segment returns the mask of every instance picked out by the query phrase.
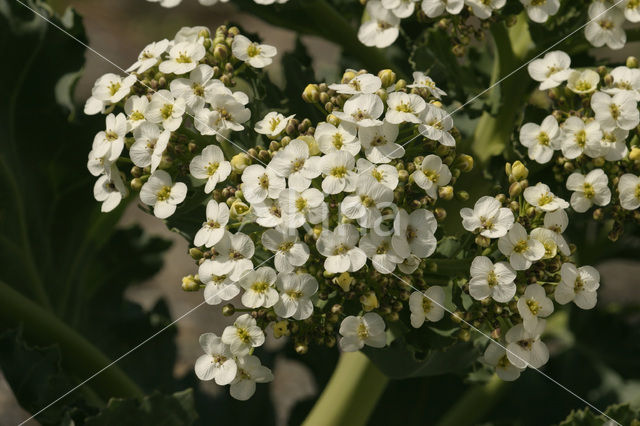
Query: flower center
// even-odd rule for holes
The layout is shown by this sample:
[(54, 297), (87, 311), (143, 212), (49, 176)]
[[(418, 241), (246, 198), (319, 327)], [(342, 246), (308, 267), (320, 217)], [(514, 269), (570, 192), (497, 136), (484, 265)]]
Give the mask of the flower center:
[(366, 339), (369, 335), (368, 329), (364, 323), (360, 323), (358, 326), (357, 333), (358, 337), (362, 340)]
[(603, 19), (599, 21), (599, 24), (603, 30), (609, 30), (613, 29), (614, 25), (613, 21), (607, 19)]
[(621, 114), (619, 107), (616, 104), (612, 103), (609, 107), (611, 115), (614, 120), (618, 120)]
[(158, 201), (165, 201), (170, 198), (171, 192), (171, 188), (172, 187), (165, 185), (158, 191), (156, 195)]
[(340, 150), (344, 144), (344, 139), (341, 133), (336, 133), (333, 135), (332, 142), (333, 146), (338, 150)]
[(210, 220), (206, 222), (206, 226), (212, 229), (216, 229), (221, 227), (220, 223), (214, 220)]
[(352, 113), (352, 117), (357, 121), (359, 121), (370, 118), (370, 114), (367, 112), (360, 109), (359, 108), (356, 112)]
[(488, 273), (487, 278), (488, 286), (493, 287), (497, 285), (498, 285), (498, 279), (496, 274), (494, 270), (492, 270)]
[(636, 199), (640, 200), (640, 184), (638, 184), (635, 189), (635, 191), (634, 195)]
[(388, 250), (388, 244), (385, 242), (383, 243), (377, 247), (376, 252), (376, 254), (386, 254)]
[(374, 206), (376, 201), (367, 195), (361, 195), (361, 202), (364, 206), (368, 208)]
[(584, 283), (581, 277), (577, 277), (574, 283), (574, 290), (576, 293), (582, 291), (584, 286)]
[(548, 66), (546, 76), (547, 78), (556, 73), (560, 71), (560, 70), (558, 67), (554, 66)]
[(346, 176), (347, 172), (347, 171), (346, 167), (342, 166), (337, 166), (339, 167), (335, 167), (331, 170), (330, 175), (337, 178), (343, 178)]
[(346, 254), (349, 250), (349, 248), (343, 244), (341, 244), (335, 248), (333, 252), (334, 255), (342, 255)]
[(241, 253), (237, 251), (232, 249), (229, 253), (229, 259), (234, 260), (239, 260), (244, 258), (244, 255)]
[(164, 120), (171, 118), (173, 111), (173, 104), (168, 104), (163, 105), (160, 111), (163, 119)]
[(272, 132), (274, 132), (278, 126), (280, 124), (281, 120), (277, 118), (272, 118), (270, 121), (270, 127)]
[(538, 142), (540, 145), (547, 146), (550, 144), (550, 139), (548, 135), (544, 132), (540, 132), (537, 137)]
[(300, 197), (296, 199), (295, 206), (298, 212), (299, 211), (300, 212), (304, 210), (307, 206), (307, 201), (305, 198), (301, 197)]
[(537, 315), (541, 308), (541, 307), (537, 302), (537, 301), (531, 298), (527, 300), (526, 303), (529, 309), (534, 316)]
[(258, 181), (259, 185), (262, 189), (268, 189), (269, 185), (269, 178), (267, 174), (263, 174), (263, 175), (259, 177)]
[(402, 102), (400, 104), (395, 107), (395, 110), (399, 112), (410, 113), (414, 112), (413, 111), (411, 107), (408, 103)]
[(301, 298), (302, 296), (302, 292), (293, 290), (287, 290), (285, 293), (291, 298), (295, 300), (297, 300)]
[(300, 159), (296, 159), (292, 164), (292, 172), (297, 172), (301, 170), (304, 167), (305, 163), (305, 159), (303, 158), (298, 158)]
[(590, 91), (593, 87), (591, 83), (585, 80), (578, 80), (575, 84), (576, 91), (577, 90), (583, 92)]
[(586, 145), (586, 134), (585, 130), (579, 130), (579, 131), (575, 133), (575, 141), (578, 146), (582, 148)]
[(121, 83), (117, 82), (113, 82), (108, 86), (110, 95), (113, 96), (119, 91), (121, 87)]
[(236, 331), (237, 337), (244, 343), (250, 343), (251, 341), (251, 337), (249, 332), (248, 329), (244, 328), (238, 327)]
[(592, 199), (595, 195), (595, 189), (594, 189), (592, 184), (585, 182), (583, 185), (583, 191), (585, 198), (590, 199)]
[(107, 131), (105, 134), (105, 136), (108, 141), (112, 141), (117, 140), (119, 136), (118, 135), (116, 132), (112, 131)]
[(217, 162), (210, 162), (207, 166), (206, 171), (208, 176), (212, 176), (215, 174), (219, 167), (219, 163)]
[(142, 120), (145, 118), (143, 113), (140, 113), (142, 112), (136, 110), (131, 113), (130, 118), (133, 121), (137, 121)]
[(547, 193), (546, 193), (542, 195), (541, 195), (538, 200), (538, 205), (541, 206), (547, 205), (553, 201), (553, 197)]
[(279, 251), (287, 252), (290, 251), (293, 246), (294, 246), (294, 242), (292, 241), (288, 241), (281, 243), (278, 248)]
[(262, 293), (266, 292), (270, 285), (268, 282), (262, 281), (255, 281), (251, 286), (251, 290), (257, 293)]
[(521, 240), (514, 246), (513, 250), (515, 253), (519, 253), (520, 254), (524, 252), (528, 249), (528, 244), (526, 240)]
[(184, 52), (180, 52), (179, 56), (176, 58), (176, 62), (179, 63), (183, 64), (186, 63), (191, 63), (192, 61), (192, 59)]
[(429, 312), (432, 308), (432, 301), (425, 297), (424, 297), (422, 301), (422, 307), (425, 314)]
[(202, 97), (203, 96), (205, 91), (203, 86), (201, 84), (197, 83), (193, 83), (192, 86), (192, 90), (195, 95), (198, 96)]
[(255, 43), (253, 43), (249, 45), (247, 49), (247, 55), (250, 57), (254, 57), (260, 54), (261, 50)]
[(381, 172), (374, 168), (371, 173), (372, 176), (379, 182), (380, 182), (383, 180), (384, 176)]
[(436, 182), (439, 180), (439, 175), (436, 171), (431, 169), (426, 169), (428, 170), (423, 170), (423, 174), (431, 181), (435, 183)]

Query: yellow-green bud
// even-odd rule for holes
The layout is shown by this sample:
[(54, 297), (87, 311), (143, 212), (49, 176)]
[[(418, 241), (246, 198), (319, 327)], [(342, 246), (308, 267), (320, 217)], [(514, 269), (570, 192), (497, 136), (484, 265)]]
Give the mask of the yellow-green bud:
[(239, 153), (232, 157), (230, 163), (234, 172), (238, 174), (241, 174), (247, 166), (248, 167), (251, 163), (251, 158), (245, 153)]
[(305, 102), (310, 103), (315, 103), (319, 101), (320, 93), (320, 92), (317, 85), (315, 84), (308, 84), (304, 90), (302, 96), (302, 98)]
[(200, 288), (200, 281), (193, 275), (189, 275), (182, 278), (182, 289), (185, 291), (198, 291)]
[(318, 144), (313, 136), (307, 135), (303, 135), (298, 137), (298, 138), (306, 143), (309, 149), (309, 154), (312, 156), (319, 155), (321, 151), (320, 150)]
[(638, 62), (637, 58), (633, 56), (629, 56), (626, 60), (626, 66), (629, 68), (638, 68)]
[(203, 254), (201, 250), (195, 247), (194, 247), (190, 249), (189, 250), (189, 255), (195, 260), (200, 260), (203, 256)]
[(234, 314), (235, 312), (235, 308), (231, 303), (224, 305), (222, 309), (222, 314), (225, 316), (230, 316)]
[(238, 199), (236, 199), (232, 204), (230, 208), (230, 216), (232, 219), (236, 219), (240, 218), (248, 213), (250, 209), (250, 207), (246, 204)]
[(379, 303), (375, 292), (373, 291), (367, 292), (369, 293), (363, 294), (360, 298), (360, 303), (362, 304), (364, 311), (368, 312), (379, 307)]
[(638, 146), (632, 148), (629, 154), (629, 158), (633, 161), (639, 161), (640, 159), (640, 147), (636, 147)]
[(438, 197), (444, 200), (450, 200), (453, 198), (454, 192), (453, 187), (449, 185), (441, 187), (438, 190)]
[(395, 73), (390, 69), (384, 69), (380, 71), (379, 70), (378, 77), (381, 79), (382, 83), (382, 87), (385, 88), (389, 87), (394, 84), (395, 84), (397, 78)]
[(519, 182), (515, 182), (510, 185), (509, 190), (509, 194), (511, 198), (521, 195), (524, 189), (521, 183)]
[(402, 89), (406, 88), (407, 83), (406, 82), (404, 79), (401, 79), (396, 82), (395, 87), (396, 90), (402, 90)]
[(454, 168), (456, 168), (462, 171), (463, 172), (468, 172), (472, 170), (474, 166), (474, 160), (472, 156), (465, 154), (461, 154), (455, 159), (454, 164)]
[(352, 71), (346, 71), (343, 75), (341, 82), (344, 84), (348, 83), (349, 82), (354, 78), (356, 77), (356, 73)]
[(214, 48), (213, 54), (216, 60), (221, 61), (225, 61), (229, 56), (229, 48), (224, 44), (217, 44)]
[(527, 178), (529, 173), (528, 169), (524, 165), (521, 161), (517, 161), (512, 165), (511, 169), (511, 173), (514, 178), (518, 181)]

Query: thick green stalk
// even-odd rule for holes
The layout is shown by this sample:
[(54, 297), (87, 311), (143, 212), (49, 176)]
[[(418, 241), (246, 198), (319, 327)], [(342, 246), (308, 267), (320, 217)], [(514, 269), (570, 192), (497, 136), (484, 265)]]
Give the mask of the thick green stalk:
[(484, 419), (484, 418), (500, 400), (509, 387), (509, 383), (503, 381), (495, 375), (485, 384), (474, 387), (467, 391), (448, 411), (438, 422), (436, 426), (463, 426), (476, 424)]
[[(495, 47), (494, 69), (492, 74), (491, 85), (498, 85), (490, 94), (494, 96), (494, 102), (498, 103), (496, 114), (485, 111), (477, 125), (472, 146), (476, 158), (482, 163), (486, 162), (490, 157), (501, 154), (506, 148), (517, 119), (523, 108), (528, 85), (523, 83), (527, 71), (524, 68), (514, 73), (517, 68), (521, 66), (533, 46), (529, 33), (526, 18), (521, 14), (515, 26), (507, 29), (501, 21), (492, 26), (491, 31)], [(495, 96), (499, 90), (499, 98)]]
[(362, 426), (366, 424), (369, 417), (373, 411), (388, 382), (388, 378), (361, 352), (353, 352), (342, 354), (331, 378), (315, 405), (303, 424), (305, 426)]
[[(111, 364), (111, 360), (82, 336), (74, 330), (69, 327), (57, 317), (24, 296), (5, 283), (0, 281), (0, 319), (3, 324), (22, 325), (26, 336), (33, 342), (43, 345), (58, 344), (61, 350), (63, 367), (81, 380), (87, 378)], [(106, 400), (112, 397), (140, 397), (144, 395), (140, 388), (116, 365), (112, 365), (91, 380), (92, 387), (100, 396)]]

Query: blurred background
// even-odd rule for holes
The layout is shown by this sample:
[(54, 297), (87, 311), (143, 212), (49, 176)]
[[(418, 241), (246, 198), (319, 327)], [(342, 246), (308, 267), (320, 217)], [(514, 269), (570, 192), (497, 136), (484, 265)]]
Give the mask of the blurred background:
[[(90, 46), (124, 69), (136, 60), (138, 54), (149, 42), (171, 37), (183, 26), (203, 25), (213, 29), (224, 23), (236, 23), (246, 30), (256, 34), (266, 43), (277, 47), (279, 54), (274, 64), (267, 69), (274, 81), (282, 82), (282, 74), (279, 59), (282, 53), (294, 48), (296, 36), (293, 32), (269, 25), (255, 17), (239, 12), (231, 2), (210, 7), (203, 7), (194, 0), (186, 0), (177, 8), (167, 9), (143, 0), (86, 0), (82, 1), (50, 0), (51, 5), (59, 12), (72, 5), (83, 17)], [(166, 299), (172, 318), (177, 318), (201, 302), (203, 294), (182, 292), (181, 277), (197, 272), (197, 267), (188, 255), (188, 243), (179, 235), (169, 231), (161, 221), (142, 212), (135, 203), (130, 203), (120, 223), (120, 228), (138, 224), (149, 234), (171, 240), (171, 246), (164, 256), (164, 266), (153, 278), (127, 289), (126, 297), (150, 310), (160, 298)], [(274, 362), (276, 380), (271, 384), (277, 424), (286, 425), (289, 412), (296, 402), (317, 395), (319, 388), (307, 366), (279, 354)], [(177, 339), (178, 355), (174, 373), (175, 377), (181, 377), (192, 369), (195, 359), (202, 353), (197, 341), (199, 335), (205, 332), (220, 332), (230, 320), (221, 316), (219, 307), (204, 305), (177, 323)], [(603, 276), (604, 285), (600, 294), (602, 303), (615, 302), (626, 304), (640, 303), (640, 292), (636, 291), (640, 269), (636, 261), (609, 261), (597, 266)], [(317, 81), (338, 79), (340, 50), (336, 45), (315, 37), (306, 36), (301, 39), (311, 55)], [(122, 73), (91, 51), (86, 51), (86, 68), (76, 88), (76, 100), (81, 104), (89, 95), (94, 81), (103, 74), (109, 72)], [(28, 416), (17, 404), (5, 381), (0, 378), (0, 425), (14, 425)], [(227, 392), (214, 384), (204, 382), (199, 385), (208, 393)], [(130, 356), (142, 358), (154, 355), (144, 346)], [(618, 53), (620, 58), (633, 53), (637, 46), (630, 44), (625, 52)], [(271, 349), (284, 344), (283, 340), (269, 339)]]

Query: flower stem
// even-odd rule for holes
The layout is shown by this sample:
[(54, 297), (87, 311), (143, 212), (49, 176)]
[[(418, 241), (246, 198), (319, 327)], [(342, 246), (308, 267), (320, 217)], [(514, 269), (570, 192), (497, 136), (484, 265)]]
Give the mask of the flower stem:
[(459, 426), (474, 425), (481, 421), (487, 415), (508, 389), (510, 383), (503, 381), (495, 375), (485, 384), (473, 387), (464, 394), (444, 415), (438, 422), (436, 426)]
[(342, 354), (331, 378), (315, 405), (303, 424), (305, 426), (323, 426), (327, 425), (338, 426), (344, 425), (353, 426), (365, 425), (369, 417), (373, 411), (388, 382), (388, 378), (361, 352), (351, 352)]
[(57, 344), (60, 348), (63, 367), (74, 375), (82, 379), (89, 377), (99, 371), (104, 370), (92, 380), (92, 387), (100, 396), (106, 400), (112, 397), (140, 397), (144, 395), (140, 388), (117, 366), (111, 365), (111, 360), (82, 336), (63, 322), (57, 317), (24, 296), (5, 283), (0, 281), (0, 319), (4, 324), (21, 325), (30, 341), (43, 345)]

